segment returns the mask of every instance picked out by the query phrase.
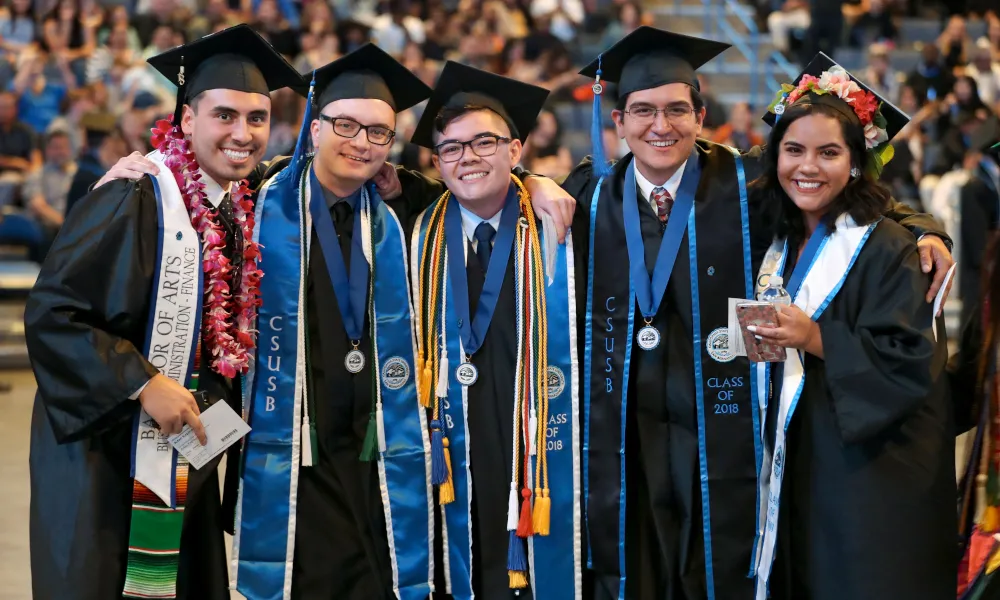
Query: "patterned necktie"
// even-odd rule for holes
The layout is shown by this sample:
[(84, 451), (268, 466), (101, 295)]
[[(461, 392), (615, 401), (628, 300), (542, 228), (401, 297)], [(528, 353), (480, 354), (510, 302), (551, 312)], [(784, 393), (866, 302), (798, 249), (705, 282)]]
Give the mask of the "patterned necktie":
[(651, 199), (655, 204), (658, 217), (662, 223), (666, 223), (673, 205), (674, 200), (666, 189), (658, 186), (653, 189), (651, 195)]
[(496, 232), (492, 225), (488, 221), (483, 221), (477, 227), (474, 233), (474, 237), (477, 242), (476, 252), (481, 267), (484, 272), (488, 271), (489, 262), (491, 257), (492, 243), (495, 236)]

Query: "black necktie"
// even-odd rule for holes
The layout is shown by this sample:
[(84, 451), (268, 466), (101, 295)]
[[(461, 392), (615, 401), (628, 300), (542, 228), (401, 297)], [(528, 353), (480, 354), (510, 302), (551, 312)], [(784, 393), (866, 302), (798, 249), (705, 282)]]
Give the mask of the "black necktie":
[(232, 201), (229, 193), (226, 193), (223, 198), (218, 207), (219, 220), (226, 232), (228, 255), (233, 264), (238, 276), (238, 271), (242, 263), (243, 251), (243, 236), (235, 217)]
[(333, 219), (345, 265), (348, 275), (350, 274), (353, 232), (353, 210), (351, 204), (346, 200), (338, 200), (331, 208), (331, 215)]
[(488, 270), (492, 247), (492, 243), (495, 236), (496, 232), (492, 225), (488, 221), (483, 221), (477, 227), (474, 233), (474, 237), (477, 242), (477, 248), (476, 253), (481, 267), (484, 272)]

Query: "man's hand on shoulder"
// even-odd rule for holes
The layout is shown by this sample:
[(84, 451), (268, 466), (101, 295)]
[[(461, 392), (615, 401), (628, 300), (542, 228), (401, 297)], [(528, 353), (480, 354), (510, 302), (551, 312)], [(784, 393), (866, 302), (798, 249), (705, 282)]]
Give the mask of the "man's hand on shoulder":
[(392, 164), (385, 162), (372, 179), (375, 184), (380, 197), (384, 200), (394, 200), (402, 194), (402, 187), (395, 168)]
[(566, 232), (572, 224), (573, 215), (576, 209), (576, 200), (557, 183), (549, 178), (537, 176), (530, 176), (525, 178), (524, 185), (530, 196), (533, 209), (539, 213), (547, 215), (551, 218), (556, 229), (558, 240), (561, 244), (565, 242)]
[[(933, 279), (926, 296), (926, 301), (931, 304), (934, 300), (954, 262), (952, 255), (947, 246), (941, 238), (931, 233), (920, 237), (917, 242), (922, 272), (927, 273), (933, 273)], [(949, 295), (954, 278), (949, 281), (941, 306), (941, 311)]]
[(95, 189), (115, 179), (126, 179), (137, 180), (146, 175), (155, 176), (159, 173), (159, 169), (157, 165), (138, 152), (133, 153), (120, 159), (94, 186)]

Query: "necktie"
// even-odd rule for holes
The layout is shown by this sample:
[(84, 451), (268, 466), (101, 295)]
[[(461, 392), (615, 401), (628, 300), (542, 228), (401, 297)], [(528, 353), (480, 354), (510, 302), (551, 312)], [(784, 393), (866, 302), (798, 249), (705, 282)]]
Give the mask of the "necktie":
[(666, 223), (673, 205), (673, 199), (668, 191), (664, 188), (658, 186), (653, 189), (651, 195), (651, 200), (655, 203), (657, 215), (662, 223)]
[(492, 243), (496, 233), (495, 229), (489, 222), (483, 221), (477, 227), (474, 233), (474, 237), (477, 242), (477, 248), (476, 252), (481, 268), (485, 273), (488, 269), (492, 247)]
[(243, 237), (235, 216), (232, 201), (230, 196), (227, 192), (218, 206), (219, 220), (226, 232), (227, 251), (226, 253), (232, 262), (234, 270), (239, 277), (239, 269), (242, 263), (243, 249)]
[(346, 200), (340, 200), (335, 202), (331, 209), (331, 215), (334, 223), (342, 253), (346, 269), (349, 276), (351, 263), (354, 218), (353, 217), (353, 209), (350, 203)]

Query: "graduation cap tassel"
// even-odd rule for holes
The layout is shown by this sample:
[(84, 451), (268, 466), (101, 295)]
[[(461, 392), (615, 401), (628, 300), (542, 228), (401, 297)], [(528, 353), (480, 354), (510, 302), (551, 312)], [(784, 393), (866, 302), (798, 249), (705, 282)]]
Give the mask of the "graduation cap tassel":
[(606, 175), (611, 171), (607, 162), (603, 141), (603, 123), (601, 105), (601, 100), (604, 89), (601, 79), (602, 72), (601, 65), (601, 57), (599, 56), (595, 83), (592, 87), (594, 95), (591, 130), (592, 144), (592, 160), (593, 170), (596, 176), (601, 177)]
[(312, 119), (311, 115), (315, 88), (315, 71), (314, 69), (310, 85), (305, 108), (303, 118), (293, 154), (292, 164), (294, 172), (298, 172), (298, 168), (302, 163), (306, 155), (309, 137), (310, 127)]
[(172, 123), (175, 126), (179, 128), (181, 124), (181, 120), (183, 112), (183, 107), (185, 103), (185, 86), (184, 57), (182, 54), (178, 75), (178, 87), (175, 108)]

